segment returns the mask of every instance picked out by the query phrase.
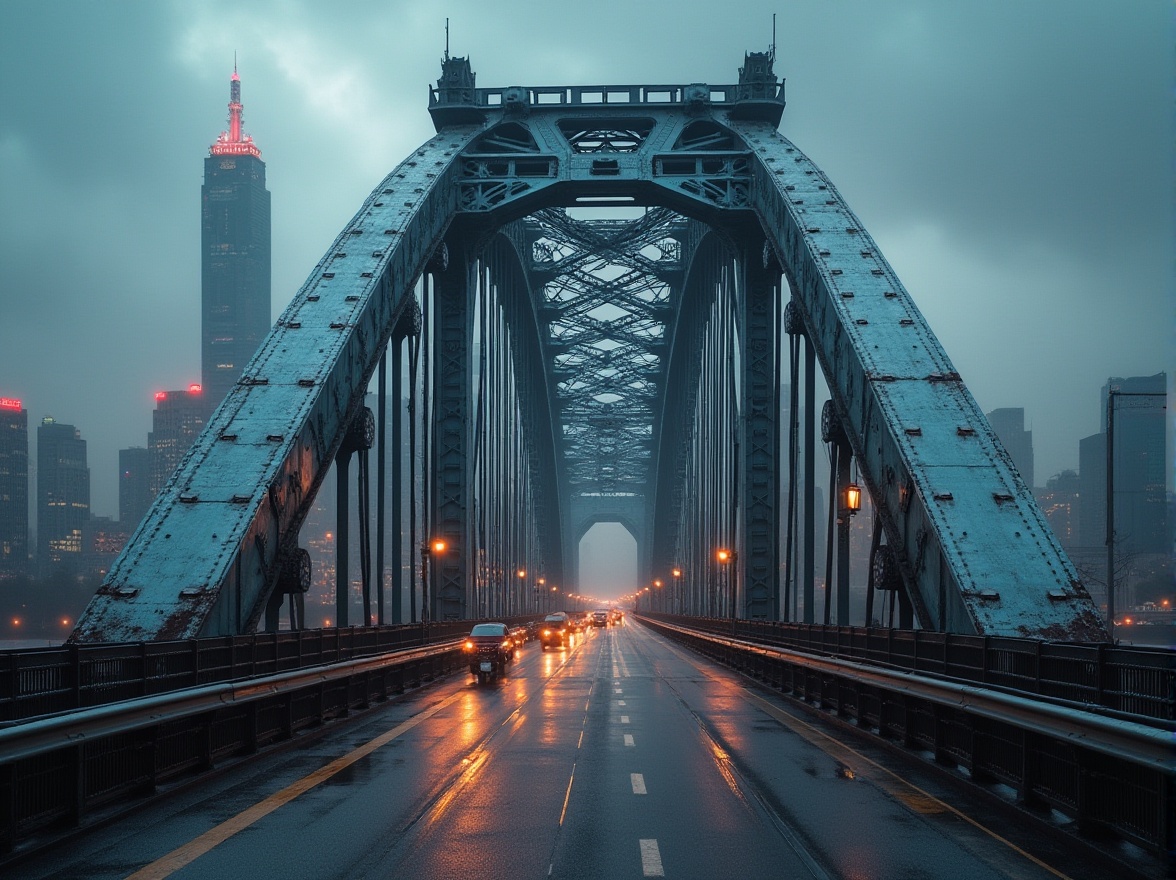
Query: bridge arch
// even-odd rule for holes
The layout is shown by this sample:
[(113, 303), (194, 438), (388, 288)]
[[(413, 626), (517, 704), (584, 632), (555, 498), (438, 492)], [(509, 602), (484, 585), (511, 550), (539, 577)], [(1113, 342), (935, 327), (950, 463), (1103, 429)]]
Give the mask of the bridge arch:
[[(439, 130), (376, 188), (319, 262), (136, 532), (74, 632), (78, 640), (128, 640), (216, 634), (254, 627), (274, 591), (313, 492), (340, 448), (399, 318), (419, 296), (436, 306), (435, 451), (430, 473), (441, 522), (471, 528), (471, 317), (480, 284), (516, 292), (500, 302), (523, 304), (510, 325), (518, 342), (500, 362), (520, 407), (505, 456), (522, 488), (515, 527), (545, 567), (562, 567), (577, 516), (567, 515), (572, 493), (567, 459), (547, 450), (540, 415), (566, 419), (570, 405), (554, 391), (576, 383), (548, 378), (558, 355), (548, 330), (573, 307), (543, 298), (553, 267), (534, 260), (524, 218), (555, 207), (666, 207), (719, 233), (712, 240), (683, 226), (683, 243), (731, 242), (710, 257), (723, 262), (713, 313), (692, 345), (665, 324), (684, 292), (680, 260), (639, 269), (666, 282), (660, 292), (630, 298), (629, 317), (610, 322), (609, 331), (652, 359), (644, 368), (629, 362), (623, 389), (635, 399), (660, 398), (654, 436), (631, 447), (662, 451), (649, 467), (640, 543), (651, 567), (677, 557), (688, 531), (726, 529), (740, 561), (729, 610), (758, 618), (779, 616), (779, 340), (787, 289), (798, 324), (831, 388), (832, 404), (922, 628), (1078, 639), (1105, 637), (1090, 599), (1019, 475), (919, 311), (865, 229), (821, 170), (777, 130), (785, 99), (767, 56), (750, 55), (737, 85), (475, 89), (467, 59), (449, 59), (429, 106)], [(689, 476), (669, 460), (669, 425), (689, 425), (682, 408), (696, 404), (666, 370), (688, 369), (697, 357), (713, 423), (735, 426), (735, 450), (692, 429), (691, 441), (722, 461), (696, 470), (712, 495), (729, 483), (733, 498), (688, 508)], [(464, 562), (442, 565), (439, 614), (463, 615), (477, 540), (461, 531)], [(638, 220), (622, 231), (602, 225), (580, 235), (608, 248), (610, 233), (638, 240)], [(449, 270), (433, 260), (444, 242), (451, 259)], [(553, 449), (567, 447), (566, 436), (547, 428)], [(616, 278), (594, 281), (597, 298)]]

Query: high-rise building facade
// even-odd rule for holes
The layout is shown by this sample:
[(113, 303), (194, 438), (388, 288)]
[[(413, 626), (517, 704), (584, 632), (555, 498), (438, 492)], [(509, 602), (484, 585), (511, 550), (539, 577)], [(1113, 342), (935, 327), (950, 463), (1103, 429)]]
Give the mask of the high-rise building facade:
[(0, 577), (26, 573), (28, 564), (28, 498), (29, 474), (27, 412), (18, 399), (0, 397)]
[(987, 413), (986, 417), (1020, 473), (1027, 487), (1031, 490), (1035, 487), (1034, 458), (1032, 439), (1032, 431), (1025, 429), (1025, 412), (1023, 408), (1000, 408)]
[(132, 533), (144, 517), (154, 498), (151, 488), (152, 478), (150, 450), (144, 447), (133, 447), (119, 450), (119, 522), (128, 531)]
[(1114, 523), (1116, 538), (1128, 552), (1140, 554), (1165, 554), (1171, 552), (1172, 544), (1169, 532), (1167, 495), (1168, 477), (1166, 423), (1167, 375), (1162, 372), (1151, 376), (1111, 378), (1101, 391), (1103, 434), (1108, 432), (1108, 398), (1113, 390), (1115, 399), (1113, 434), (1110, 439), (1113, 450)]
[(37, 430), (37, 560), (43, 574), (62, 567), (78, 573), (81, 569), (84, 549), (83, 532), (90, 513), (90, 474), (87, 462), (87, 446), (78, 429), (72, 425), (56, 423), (52, 417), (45, 417)]
[(270, 194), (265, 185), (265, 165), (251, 137), (242, 134), (241, 82), (235, 68), (230, 82), (229, 127), (212, 145), (206, 159), (202, 192), (202, 383), (209, 413), (218, 406), (237, 381), (271, 326)]
[(151, 499), (158, 495), (204, 426), (208, 409), (201, 386), (194, 384), (184, 391), (156, 392), (156, 407), (153, 413), (153, 429), (148, 438), (148, 448), (150, 468), (150, 493)]

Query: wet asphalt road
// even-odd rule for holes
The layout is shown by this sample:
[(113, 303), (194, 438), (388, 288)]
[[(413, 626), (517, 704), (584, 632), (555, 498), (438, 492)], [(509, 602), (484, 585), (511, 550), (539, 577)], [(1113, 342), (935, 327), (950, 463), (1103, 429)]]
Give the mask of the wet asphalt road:
[(701, 878), (880, 878), (884, 880), (1107, 877), (1106, 870), (1017, 824), (876, 746), (836, 731), (745, 680), (688, 653), (636, 624), (587, 631), (570, 649), (542, 652), (537, 642), (527, 643), (506, 679), (480, 687), (467, 675), (455, 676), (224, 775), (180, 789), (148, 808), (14, 867), (6, 876), (36, 878), (396, 878)]

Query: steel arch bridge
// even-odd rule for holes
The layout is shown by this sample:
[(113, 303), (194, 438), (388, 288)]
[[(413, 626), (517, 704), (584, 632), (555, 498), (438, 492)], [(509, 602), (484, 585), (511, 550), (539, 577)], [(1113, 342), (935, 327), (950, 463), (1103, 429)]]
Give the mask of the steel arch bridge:
[[(393, 621), (398, 620), (401, 590), (420, 591), (423, 619), (503, 616), (540, 610), (546, 589), (574, 590), (579, 540), (594, 522), (621, 521), (637, 540), (641, 583), (663, 584), (660, 607), (693, 615), (817, 620), (815, 449), (828, 451), (830, 510), (824, 621), (849, 624), (849, 491), (863, 483), (874, 513), (866, 620), (876, 593), (899, 610), (899, 626), (956, 632), (1083, 640), (1107, 638), (1094, 606), (1019, 474), (929, 327), (873, 240), (820, 169), (777, 130), (786, 101), (769, 53), (749, 53), (735, 83), (477, 89), (468, 58), (446, 57), (428, 106), (438, 132), (384, 178), (327, 250), (138, 528), (76, 627), (74, 641), (136, 641), (230, 634), (275, 627), (287, 595), (294, 626), (310, 574), (298, 532), (332, 462), (341, 488), (339, 542), (346, 549), (348, 464), (358, 452), (361, 496), (369, 484), (367, 449), (379, 447), (377, 576), (383, 622), (383, 516), (391, 509), (393, 540)], [(392, 389), (411, 388), (407, 418), (384, 412), (389, 363)], [(349, 623), (346, 552), (340, 558), (337, 623)], [(403, 545), (425, 551), (410, 584), (399, 579)], [(829, 389), (817, 441), (815, 379), (819, 370)], [(370, 533), (361, 520), (365, 600), (369, 584)], [(363, 406), (373, 376), (380, 382), (378, 416)], [(383, 449), (400, 453), (387, 478)], [(726, 566), (714, 561), (718, 546), (733, 551)], [(429, 558), (430, 540), (448, 545)]]

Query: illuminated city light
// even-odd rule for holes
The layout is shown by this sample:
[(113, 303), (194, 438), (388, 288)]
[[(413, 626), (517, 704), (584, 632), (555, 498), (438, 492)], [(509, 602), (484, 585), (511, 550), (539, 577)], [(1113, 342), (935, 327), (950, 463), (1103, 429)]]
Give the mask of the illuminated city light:
[(210, 147), (210, 155), (221, 156), (249, 155), (260, 158), (261, 154), (250, 135), (242, 135), (243, 111), (241, 96), (240, 78), (234, 64), (234, 71), (230, 80), (229, 131), (223, 131)]

